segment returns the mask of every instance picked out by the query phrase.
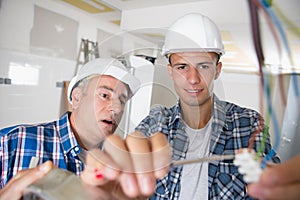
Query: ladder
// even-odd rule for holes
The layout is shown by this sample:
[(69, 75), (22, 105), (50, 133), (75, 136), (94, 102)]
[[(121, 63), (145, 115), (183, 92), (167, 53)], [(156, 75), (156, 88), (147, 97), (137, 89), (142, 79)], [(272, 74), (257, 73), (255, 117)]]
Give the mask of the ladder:
[[(98, 42), (94, 42), (87, 39), (81, 39), (81, 41), (79, 51), (77, 58), (77, 60), (74, 75), (75, 76), (83, 65), (89, 61), (100, 57), (99, 53)], [(71, 111), (71, 106), (68, 101), (68, 99), (67, 92), (70, 81), (63, 81), (64, 93), (64, 102), (62, 102), (63, 112), (66, 110)]]
[(79, 52), (77, 58), (77, 62), (75, 70), (75, 74), (73, 75), (76, 75), (79, 70), (80, 70), (81, 66), (88, 62), (89, 61), (100, 57), (99, 53), (98, 42), (94, 42), (87, 39), (81, 39), (80, 47)]

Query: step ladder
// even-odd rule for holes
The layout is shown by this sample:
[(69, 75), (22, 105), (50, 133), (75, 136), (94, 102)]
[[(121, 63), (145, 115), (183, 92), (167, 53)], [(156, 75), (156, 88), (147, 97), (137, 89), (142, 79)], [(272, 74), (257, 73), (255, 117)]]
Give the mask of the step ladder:
[(83, 65), (89, 61), (100, 57), (99, 53), (98, 42), (94, 42), (87, 39), (81, 39), (81, 42), (79, 52), (77, 58), (77, 62), (75, 70), (75, 74), (73, 75), (76, 75), (78, 71), (79, 71), (82, 66)]
[[(75, 76), (83, 65), (89, 61), (100, 57), (98, 45), (98, 42), (91, 41), (87, 39), (81, 39), (81, 41), (76, 64), (74, 75)], [(71, 111), (71, 106), (68, 101), (68, 99), (67, 92), (70, 81), (63, 81), (64, 93), (64, 101), (63, 101), (61, 106), (64, 108), (63, 110)]]

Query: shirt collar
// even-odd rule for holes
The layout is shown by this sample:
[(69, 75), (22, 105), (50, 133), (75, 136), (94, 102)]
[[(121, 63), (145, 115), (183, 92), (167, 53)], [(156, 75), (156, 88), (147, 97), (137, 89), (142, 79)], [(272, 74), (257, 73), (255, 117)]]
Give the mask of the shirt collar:
[(182, 120), (183, 122), (181, 111), (180, 103), (180, 99), (178, 99), (176, 104), (174, 105), (172, 109), (173, 110), (172, 114), (173, 112), (173, 116), (171, 118), (172, 122), (171, 120), (171, 124), (173, 124), (177, 122), (178, 120)]
[[(212, 127), (216, 133), (223, 129), (223, 127), (228, 128), (227, 124), (225, 123), (226, 119), (226, 104), (225, 102), (220, 100), (214, 93), (213, 96), (214, 105), (213, 118), (213, 125)], [(176, 122), (178, 120), (183, 120), (182, 117), (180, 103), (180, 99), (178, 99), (176, 105), (171, 109), (173, 109), (172, 124)]]
[(81, 148), (76, 139), (75, 135), (72, 130), (71, 127), (70, 121), (69, 119), (71, 112), (66, 112), (59, 120), (57, 125), (58, 129), (58, 132), (65, 155), (66, 154), (70, 152), (72, 150), (71, 154), (78, 154), (81, 150)]
[(227, 124), (225, 123), (226, 121), (226, 103), (223, 101), (219, 100), (219, 98), (214, 94), (213, 98), (214, 100), (214, 109), (213, 124), (214, 124), (212, 128), (213, 128), (215, 132), (217, 132), (222, 131), (223, 127), (228, 128)]

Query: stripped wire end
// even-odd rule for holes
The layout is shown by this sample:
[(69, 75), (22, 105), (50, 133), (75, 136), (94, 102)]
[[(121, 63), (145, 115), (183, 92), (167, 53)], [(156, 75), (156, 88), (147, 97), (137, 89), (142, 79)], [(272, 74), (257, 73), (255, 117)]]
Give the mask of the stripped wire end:
[(235, 156), (234, 163), (238, 168), (239, 173), (243, 174), (243, 178), (245, 182), (250, 183), (257, 182), (262, 172), (262, 170), (260, 166), (260, 161), (257, 159), (255, 151), (253, 149), (249, 149), (245, 148), (240, 150), (239, 151)]

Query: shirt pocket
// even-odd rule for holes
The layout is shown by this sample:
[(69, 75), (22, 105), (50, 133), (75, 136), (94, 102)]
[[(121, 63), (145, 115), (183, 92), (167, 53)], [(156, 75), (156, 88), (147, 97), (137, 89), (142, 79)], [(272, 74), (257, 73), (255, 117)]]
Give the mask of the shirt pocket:
[(228, 199), (232, 200), (245, 199), (246, 197), (246, 184), (243, 180), (243, 176), (238, 172), (238, 168), (232, 163), (220, 162), (218, 166), (218, 170), (215, 178), (212, 185), (212, 190), (214, 194), (213, 196), (219, 196), (220, 199)]
[(157, 198), (162, 199), (169, 199), (169, 194), (170, 194), (167, 184), (168, 181), (167, 178), (163, 178), (163, 179), (157, 181), (156, 188), (154, 194), (155, 195), (150, 198), (151, 199), (153, 199), (154, 196), (155, 196), (154, 200), (155, 199)]

